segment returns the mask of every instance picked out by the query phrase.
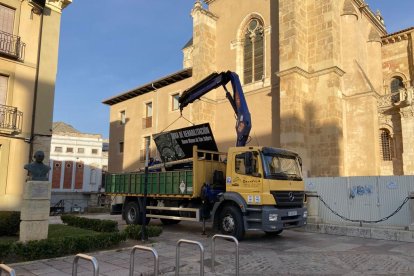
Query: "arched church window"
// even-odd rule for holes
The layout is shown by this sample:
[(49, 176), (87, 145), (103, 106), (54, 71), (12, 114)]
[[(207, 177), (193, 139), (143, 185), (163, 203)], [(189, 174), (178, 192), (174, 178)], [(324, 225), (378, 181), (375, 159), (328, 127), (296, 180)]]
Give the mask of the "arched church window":
[[(392, 94), (395, 93), (399, 92), (400, 89), (405, 87), (402, 79), (401, 77), (393, 77), (390, 84), (390, 89)], [(392, 100), (393, 102), (397, 102), (400, 101), (400, 94), (396, 94), (392, 96)]]
[(393, 156), (392, 139), (390, 132), (386, 129), (381, 129), (380, 132), (380, 147), (382, 159), (384, 161), (391, 161)]
[(244, 38), (244, 65), (243, 63), (244, 71), (243, 69), (244, 77), (244, 84), (251, 83), (262, 79), (264, 75), (264, 31), (262, 23), (257, 19), (253, 18), (248, 24), (245, 31)]

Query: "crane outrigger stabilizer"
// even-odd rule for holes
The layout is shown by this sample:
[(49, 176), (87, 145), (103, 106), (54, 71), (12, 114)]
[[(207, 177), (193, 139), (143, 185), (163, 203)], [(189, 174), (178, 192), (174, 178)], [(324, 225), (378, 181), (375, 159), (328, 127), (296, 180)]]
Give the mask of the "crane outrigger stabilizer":
[[(212, 90), (222, 86), (226, 92), (226, 96), (230, 103), (236, 115), (236, 130), (237, 136), (236, 147), (241, 147), (246, 145), (251, 129), (251, 117), (238, 75), (230, 71), (218, 73), (216, 72), (211, 74), (207, 77), (187, 90), (185, 90), (179, 99), (180, 113), (189, 104), (199, 99), (204, 95)], [(226, 86), (230, 81), (234, 95), (232, 95), (228, 90)]]

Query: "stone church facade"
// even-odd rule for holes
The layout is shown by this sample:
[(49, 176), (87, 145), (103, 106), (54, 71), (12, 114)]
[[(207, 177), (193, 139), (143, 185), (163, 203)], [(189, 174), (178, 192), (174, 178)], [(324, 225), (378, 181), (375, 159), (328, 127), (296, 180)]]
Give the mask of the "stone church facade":
[[(145, 143), (152, 135), (167, 129), (189, 126), (188, 120), (178, 120), (177, 99), (182, 92), (211, 73), (217, 71), (235, 71), (240, 77), (252, 117), (251, 145), (266, 145), (286, 148), (298, 152), (303, 160), (303, 171), (305, 176), (406, 175), (414, 173), (414, 138), (413, 77), (413, 41), (414, 27), (392, 34), (388, 34), (380, 14), (372, 12), (364, 0), (281, 0), (277, 1), (259, 0), (205, 0), (205, 6), (198, 0), (191, 12), (193, 20), (193, 37), (183, 48), (183, 70), (138, 87), (104, 101), (110, 108), (110, 133), (109, 172), (133, 171), (143, 167), (143, 151)], [(183, 117), (194, 123), (210, 122), (219, 150), (224, 151), (235, 144), (234, 115), (222, 89), (217, 89), (183, 110)], [(151, 144), (151, 155), (156, 157), (155, 145)]]

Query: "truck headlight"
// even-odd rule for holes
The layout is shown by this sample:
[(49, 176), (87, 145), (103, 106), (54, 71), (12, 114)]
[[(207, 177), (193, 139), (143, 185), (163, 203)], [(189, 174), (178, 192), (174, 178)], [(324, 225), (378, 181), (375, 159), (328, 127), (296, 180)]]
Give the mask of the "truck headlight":
[(277, 221), (278, 219), (278, 214), (269, 214), (269, 221)]
[(307, 218), (308, 212), (306, 211), (304, 211), (303, 216), (303, 218)]

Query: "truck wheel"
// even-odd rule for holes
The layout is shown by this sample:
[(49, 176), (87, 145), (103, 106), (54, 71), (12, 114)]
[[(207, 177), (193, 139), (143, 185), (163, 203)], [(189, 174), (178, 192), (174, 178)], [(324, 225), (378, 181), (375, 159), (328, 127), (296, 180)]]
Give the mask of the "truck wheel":
[(166, 219), (160, 218), (162, 219), (160, 219), (163, 225), (172, 225), (180, 223), (180, 220)]
[(243, 222), (242, 215), (239, 209), (238, 209), (234, 206), (225, 206), (222, 211), (220, 215), (220, 220), (219, 225), (221, 232), (225, 235), (229, 235), (233, 236), (239, 240), (242, 240), (245, 232)]
[[(141, 211), (137, 202), (130, 202), (126, 205), (125, 210), (125, 220), (128, 225), (131, 224), (137, 224), (142, 225), (142, 216)], [(147, 218), (146, 221), (146, 225), (149, 223), (150, 219), (151, 218)]]
[(128, 225), (131, 224), (138, 224), (139, 220), (140, 212), (139, 207), (137, 202), (130, 202), (126, 205), (125, 210), (125, 220)]
[(276, 236), (282, 233), (283, 231), (283, 229), (280, 230), (272, 232), (274, 231), (265, 231), (266, 235), (272, 236)]

